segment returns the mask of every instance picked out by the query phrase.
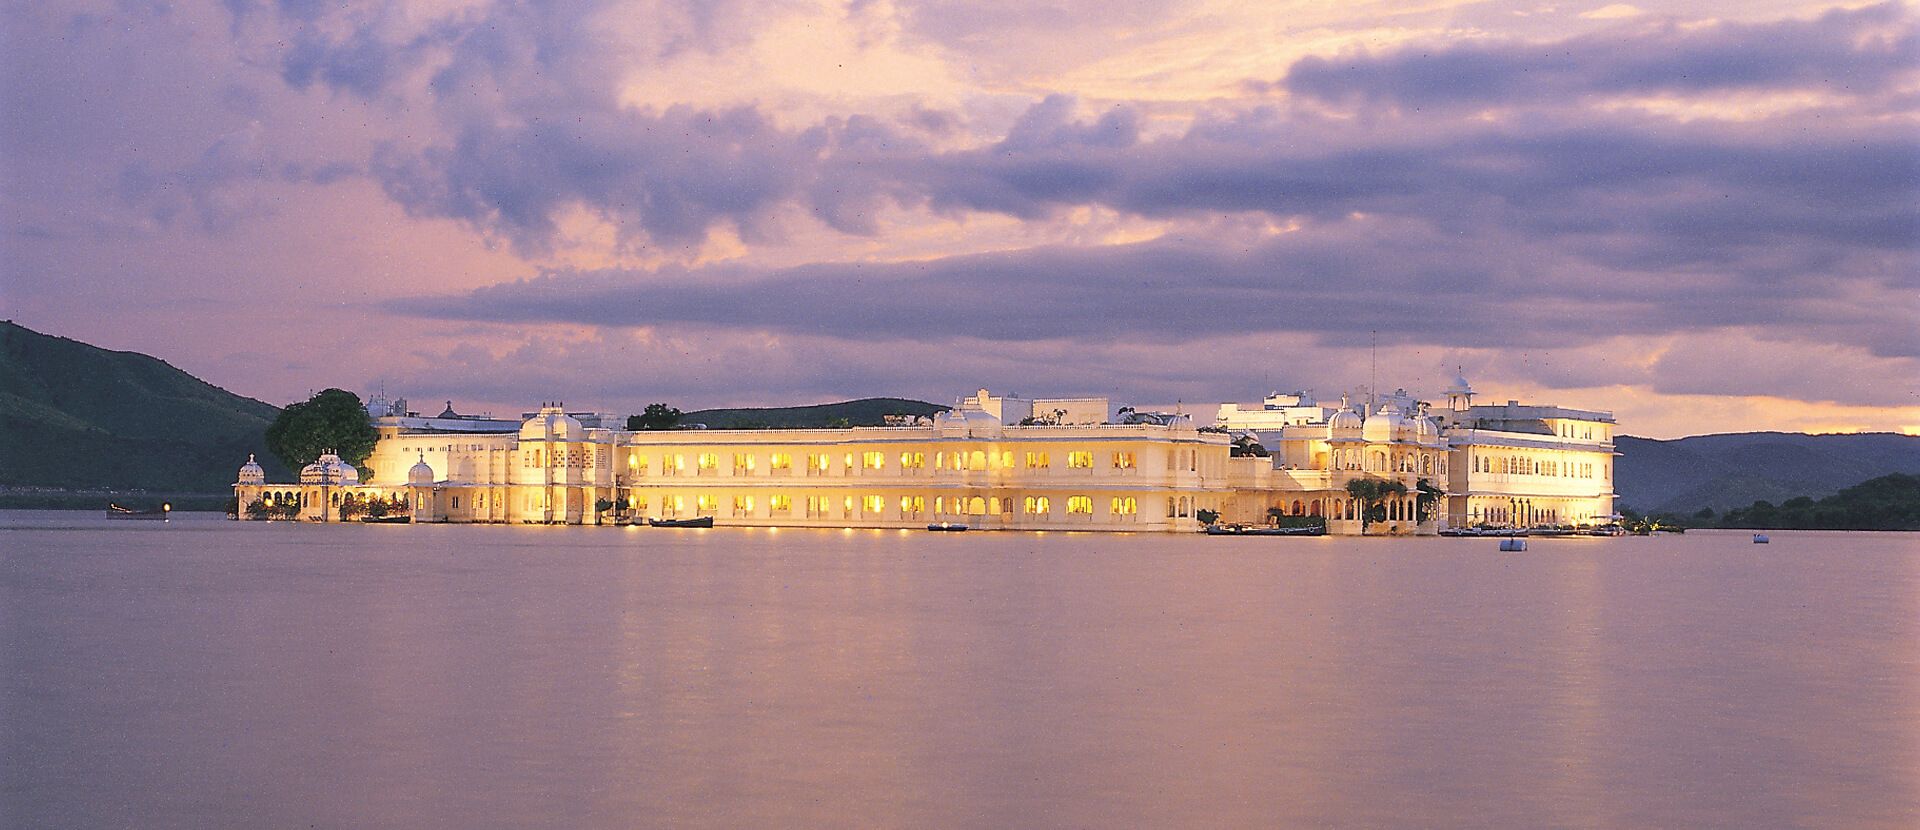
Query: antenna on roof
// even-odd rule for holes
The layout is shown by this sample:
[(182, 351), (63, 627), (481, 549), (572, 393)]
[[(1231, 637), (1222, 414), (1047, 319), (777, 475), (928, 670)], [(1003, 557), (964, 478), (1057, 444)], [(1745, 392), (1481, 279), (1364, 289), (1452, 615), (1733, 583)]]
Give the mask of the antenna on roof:
[(1376, 401), (1375, 392), (1377, 385), (1377, 329), (1371, 331), (1371, 372), (1370, 376), (1368, 409), (1370, 415), (1375, 407)]

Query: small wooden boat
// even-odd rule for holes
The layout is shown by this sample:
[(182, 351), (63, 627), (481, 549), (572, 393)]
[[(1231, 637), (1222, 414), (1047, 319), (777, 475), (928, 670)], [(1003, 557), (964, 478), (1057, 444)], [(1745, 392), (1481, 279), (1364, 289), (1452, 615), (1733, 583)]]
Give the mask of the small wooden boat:
[(359, 522), (370, 524), (409, 524), (412, 520), (410, 515), (400, 515), (396, 516), (370, 517), (362, 517)]
[(968, 525), (961, 523), (939, 522), (926, 525), (926, 529), (930, 531), (941, 532), (964, 532), (970, 529)]
[(129, 519), (154, 520), (167, 521), (171, 508), (170, 503), (164, 503), (158, 508), (154, 509), (138, 510), (124, 507), (115, 503), (109, 503), (107, 512), (108, 518)]
[(1761, 533), (1756, 533), (1751, 537), (1754, 544), (1770, 544), (1770, 538), (1767, 534)]
[(678, 528), (712, 528), (714, 524), (714, 518), (710, 516), (706, 516), (688, 519), (649, 519), (649, 525), (653, 527)]

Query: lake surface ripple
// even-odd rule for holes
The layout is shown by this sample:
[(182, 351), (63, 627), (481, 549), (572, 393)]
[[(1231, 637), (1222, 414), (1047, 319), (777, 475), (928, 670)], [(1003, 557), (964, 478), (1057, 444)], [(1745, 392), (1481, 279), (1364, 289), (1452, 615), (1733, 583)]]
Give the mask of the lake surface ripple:
[(114, 522), (88, 514), (0, 511), (0, 827), (1178, 827), (1920, 827), (1920, 535), (1776, 532), (1766, 547), (1732, 531), (1655, 538), (1534, 540), (1527, 554), (1498, 554), (1494, 539), (1361, 540), (1125, 535), (256, 524), (187, 515), (168, 523)]

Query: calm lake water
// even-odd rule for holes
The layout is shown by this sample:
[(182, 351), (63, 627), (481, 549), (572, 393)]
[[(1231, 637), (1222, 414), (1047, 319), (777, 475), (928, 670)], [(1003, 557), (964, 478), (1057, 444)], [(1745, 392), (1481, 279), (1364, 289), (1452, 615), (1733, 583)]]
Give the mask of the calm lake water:
[(90, 514), (0, 511), (0, 827), (1173, 827), (1920, 827), (1920, 536), (1777, 532), (1765, 547), (1736, 532), (1652, 538), (1533, 540), (1528, 554), (1498, 554), (1494, 540), (1361, 540), (1109, 535), (255, 524), (188, 514), (168, 523), (114, 522)]

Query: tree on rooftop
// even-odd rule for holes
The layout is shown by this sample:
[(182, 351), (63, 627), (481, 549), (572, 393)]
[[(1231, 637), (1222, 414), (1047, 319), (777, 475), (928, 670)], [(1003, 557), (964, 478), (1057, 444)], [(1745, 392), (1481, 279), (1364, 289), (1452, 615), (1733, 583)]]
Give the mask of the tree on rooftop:
[(642, 414), (630, 416), (625, 427), (629, 430), (660, 430), (671, 429), (685, 416), (681, 410), (662, 403), (654, 403), (648, 405)]
[(323, 452), (334, 451), (344, 461), (357, 467), (363, 464), (374, 449), (378, 436), (360, 399), (353, 392), (329, 387), (305, 401), (290, 405), (281, 411), (267, 428), (264, 437), (268, 449), (291, 469), (297, 470), (314, 462)]

